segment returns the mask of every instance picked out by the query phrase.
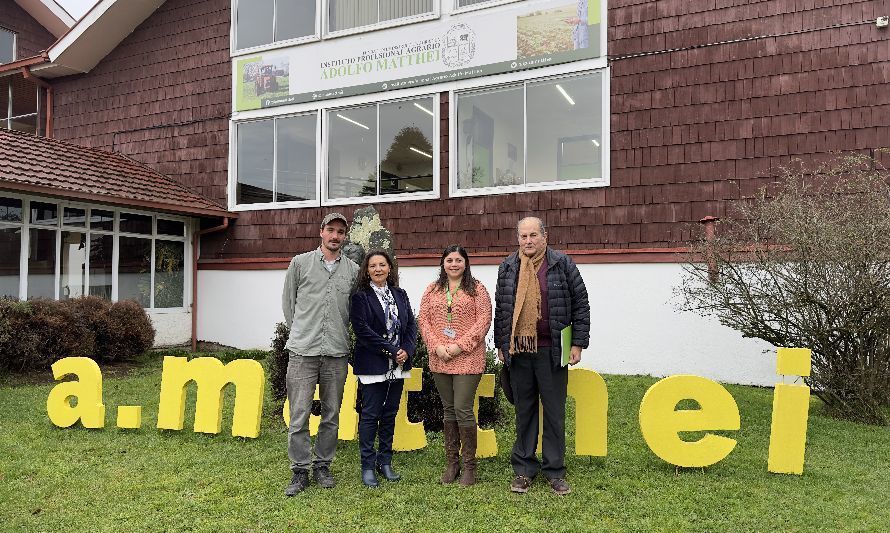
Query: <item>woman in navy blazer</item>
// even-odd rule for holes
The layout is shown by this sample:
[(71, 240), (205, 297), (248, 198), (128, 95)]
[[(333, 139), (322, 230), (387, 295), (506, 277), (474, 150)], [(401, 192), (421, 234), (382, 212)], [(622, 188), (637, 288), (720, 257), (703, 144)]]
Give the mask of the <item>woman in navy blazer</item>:
[(392, 447), (395, 424), (405, 378), (409, 377), (416, 344), (417, 328), (407, 293), (398, 286), (398, 277), (389, 253), (374, 249), (366, 255), (360, 268), (355, 291), (351, 297), (350, 318), (356, 340), (354, 352), (353, 370), (361, 385), (361, 409), (359, 425), (362, 477), (363, 483), (369, 487), (378, 487), (375, 470), (390, 481), (398, 481), (401, 477), (392, 468)]

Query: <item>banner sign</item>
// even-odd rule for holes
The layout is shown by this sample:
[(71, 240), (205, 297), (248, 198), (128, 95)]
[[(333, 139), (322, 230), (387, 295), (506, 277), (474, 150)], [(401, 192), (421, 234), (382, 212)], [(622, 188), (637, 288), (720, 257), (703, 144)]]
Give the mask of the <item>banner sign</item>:
[(541, 0), (516, 3), (481, 11), (448, 16), (441, 19), (347, 37), (331, 39), (235, 60), (235, 110), (241, 111), (420, 86), (541, 67), (601, 56), (601, 0)]

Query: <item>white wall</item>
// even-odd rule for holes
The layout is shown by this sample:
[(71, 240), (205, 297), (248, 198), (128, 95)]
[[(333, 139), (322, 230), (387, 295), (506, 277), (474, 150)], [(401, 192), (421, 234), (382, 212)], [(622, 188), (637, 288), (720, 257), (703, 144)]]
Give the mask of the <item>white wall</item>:
[[(761, 341), (742, 338), (740, 334), (712, 320), (677, 311), (672, 304), (672, 289), (680, 279), (682, 267), (675, 264), (627, 264), (623, 265), (579, 265), (590, 296), (592, 319), (590, 348), (583, 352), (581, 366), (603, 373), (663, 376), (678, 374), (692, 374), (730, 383), (770, 385), (775, 383), (775, 356), (769, 345)], [(199, 299), (198, 338), (241, 348), (268, 348), (277, 322), (283, 320), (280, 301), (285, 271), (203, 271), (199, 272)], [(436, 277), (437, 267), (407, 267), (401, 269), (401, 285), (408, 291), (413, 307), (417, 308), (424, 288)], [(493, 298), (497, 266), (476, 266), (472, 273), (486, 285)]]
[(191, 312), (185, 311), (177, 311), (166, 313), (149, 311), (148, 315), (156, 332), (154, 347), (163, 347), (176, 346), (191, 343)]

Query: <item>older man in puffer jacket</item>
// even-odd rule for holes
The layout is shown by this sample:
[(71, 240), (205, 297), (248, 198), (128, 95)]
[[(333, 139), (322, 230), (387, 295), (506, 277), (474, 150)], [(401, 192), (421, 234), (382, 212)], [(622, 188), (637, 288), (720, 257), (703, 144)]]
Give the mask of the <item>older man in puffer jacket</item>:
[[(535, 476), (542, 471), (554, 493), (564, 495), (572, 491), (565, 479), (565, 405), (567, 396), (568, 368), (562, 364), (561, 331), (568, 326), (572, 325), (570, 366), (580, 362), (581, 350), (589, 345), (590, 310), (586, 288), (578, 268), (568, 256), (547, 246), (547, 235), (543, 222), (534, 216), (520, 220), (517, 226), (519, 249), (504, 260), (499, 268), (495, 299), (494, 338), (500, 360), (508, 365), (516, 415), (516, 437), (511, 456), (515, 477), (511, 485), (511, 492), (527, 493)], [(543, 427), (542, 462), (535, 456), (539, 423), (539, 401), (543, 408), (544, 422)]]

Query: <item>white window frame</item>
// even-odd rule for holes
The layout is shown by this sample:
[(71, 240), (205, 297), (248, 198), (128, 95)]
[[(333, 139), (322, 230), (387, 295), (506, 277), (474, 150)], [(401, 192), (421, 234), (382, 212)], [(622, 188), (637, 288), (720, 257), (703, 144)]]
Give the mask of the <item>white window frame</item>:
[[(321, 26), (322, 19), (320, 15), (322, 10), (326, 4), (326, 0), (315, 0), (316, 6), (315, 29), (314, 34), (280, 41), (274, 41), (270, 43), (244, 48), (237, 48), (237, 10), (239, 2), (250, 2), (250, 0), (232, 0), (230, 18), (230, 57), (234, 57), (303, 44), (319, 41), (322, 37)], [(274, 38), (274, 32), (276, 17), (276, 11), (273, 7), (273, 14), (272, 25)]]
[[(305, 103), (287, 107), (290, 111), (286, 113), (276, 112), (276, 108), (269, 108), (240, 112), (230, 122), (228, 189), (228, 209), (233, 212), (292, 208), (297, 208), (429, 200), (439, 199), (441, 178), (440, 161), (441, 145), (440, 96), (441, 88), (437, 86), (426, 86), (402, 90), (397, 92), (360, 95), (340, 99)], [(327, 115), (329, 111), (368, 105), (376, 105), (421, 98), (433, 97), (433, 117), (434, 129), (432, 142), (434, 154), (433, 163), (433, 190), (429, 192), (418, 192), (335, 199), (327, 199), (327, 136)], [(320, 124), (317, 128), (316, 147), (316, 184), (318, 191), (317, 200), (247, 204), (236, 204), (237, 170), (237, 125), (248, 121), (303, 115), (317, 111)]]
[[(507, 4), (524, 1), (526, 0), (490, 0), (476, 4), (463, 7), (458, 6), (458, 0), (451, 0), (451, 5), (452, 9), (450, 13), (454, 15), (469, 12), (495, 7)], [(449, 0), (443, 0), (448, 2)]]
[[(10, 62), (15, 62), (17, 59), (17, 32), (7, 28), (0, 26), (0, 32), (6, 32), (12, 34), (13, 38), (12, 49), (12, 58)], [(2, 62), (0, 62), (0, 65), (5, 64)]]
[[(231, 133), (230, 138), (230, 155), (229, 204), (230, 210), (240, 210), (244, 211), (289, 208), (318, 207), (321, 196), (321, 187), (319, 177), (322, 153), (320, 149), (321, 143), (321, 111), (307, 110), (307, 111), (277, 115), (272, 115), (243, 120), (233, 121), (230, 128)], [(304, 200), (245, 204), (237, 204), (238, 143), (237, 130), (240, 125), (248, 123), (273, 121), (273, 199), (277, 189), (277, 125), (275, 121), (288, 118), (308, 116), (316, 112), (316, 127), (315, 166), (316, 170), (315, 185), (315, 199)]]
[[(610, 68), (603, 57), (594, 60), (558, 65), (552, 68), (531, 70), (457, 82), (449, 92), (449, 197), (471, 197), (553, 190), (606, 187), (610, 185)], [(587, 75), (597, 71), (601, 73), (603, 99), (601, 121), (602, 178), (598, 179), (541, 182), (512, 185), (457, 189), (457, 139), (458, 135), (457, 106), (457, 97), (462, 93), (498, 89), (507, 85), (524, 84)], [(527, 178), (526, 166), (527, 160), (527, 133), (523, 131), (523, 177)], [(524, 110), (524, 130), (527, 130), (527, 115)], [(527, 105), (524, 97), (523, 105)]]
[[(27, 289), (30, 236), (30, 229), (41, 229), (55, 232), (55, 252), (54, 299), (60, 299), (61, 259), (59, 252), (62, 231), (76, 232), (86, 234), (88, 244), (92, 234), (113, 235), (112, 270), (112, 302), (118, 302), (120, 237), (136, 237), (151, 240), (151, 255), (150, 270), (151, 278), (149, 306), (144, 308), (148, 314), (163, 314), (188, 313), (191, 309), (193, 295), (191, 269), (193, 258), (191, 239), (193, 232), (193, 226), (190, 218), (169, 214), (114, 206), (3, 192), (2, 197), (17, 199), (22, 201), (22, 222), (0, 222), (0, 228), (12, 227), (21, 228), (19, 279), (19, 299), (23, 301), (28, 299)], [(184, 246), (183, 265), (183, 307), (154, 308), (155, 287), (154, 280), (156, 264), (155, 245), (156, 240), (183, 242)], [(91, 209), (113, 212), (114, 216), (113, 221), (113, 230), (102, 230), (63, 224), (65, 208), (84, 209), (87, 221), (91, 216)], [(121, 212), (131, 214), (150, 216), (152, 220), (152, 232), (148, 234), (122, 233), (119, 228)], [(30, 210), (32, 202), (53, 204), (57, 206), (57, 219), (55, 224), (33, 224), (30, 220)], [(184, 233), (182, 237), (157, 233), (157, 218), (184, 223)], [(86, 250), (86, 269), (84, 281), (87, 290), (85, 296), (89, 294), (90, 281), (89, 248)]]
[[(337, 31), (330, 31), (329, 10), (330, 0), (324, 0), (323, 24), (324, 28), (324, 38), (333, 38), (362, 33), (433, 20), (440, 18), (441, 14), (440, 0), (432, 0), (433, 8), (431, 12), (375, 23)], [(364, 0), (367, 1), (379, 1), (377, 0)]]

